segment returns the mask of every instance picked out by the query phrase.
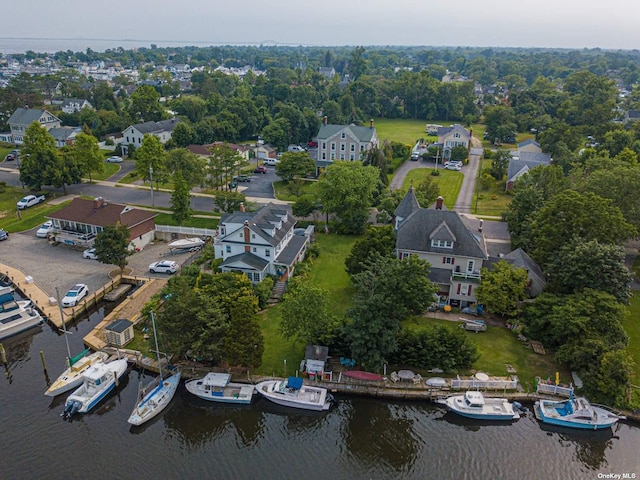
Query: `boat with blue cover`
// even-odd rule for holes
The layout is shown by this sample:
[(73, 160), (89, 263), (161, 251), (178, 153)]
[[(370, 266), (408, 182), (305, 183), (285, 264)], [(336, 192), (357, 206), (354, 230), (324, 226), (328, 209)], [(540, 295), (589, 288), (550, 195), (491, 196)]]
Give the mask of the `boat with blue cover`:
[(0, 339), (6, 338), (17, 334), (36, 326), (42, 322), (42, 317), (32, 305), (31, 301), (27, 300), (16, 300), (13, 295), (13, 290), (11, 286), (2, 285), (0, 288)]
[(609, 428), (619, 421), (625, 418), (620, 412), (615, 411), (605, 406), (601, 405), (591, 404), (585, 397), (574, 397), (573, 395), (568, 399), (560, 401), (542, 399), (536, 402), (534, 406), (534, 411), (537, 418), (542, 422), (547, 424), (565, 427), (583, 429), (596, 430)]
[(325, 388), (307, 385), (304, 384), (302, 378), (294, 377), (290, 377), (286, 380), (269, 380), (261, 382), (256, 385), (256, 389), (258, 393), (268, 400), (283, 406), (316, 411), (328, 410), (333, 402), (333, 397)]

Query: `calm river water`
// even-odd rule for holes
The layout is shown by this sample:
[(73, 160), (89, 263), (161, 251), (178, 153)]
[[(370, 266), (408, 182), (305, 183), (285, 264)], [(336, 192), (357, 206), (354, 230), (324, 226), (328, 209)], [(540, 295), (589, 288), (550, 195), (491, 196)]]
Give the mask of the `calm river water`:
[[(63, 339), (47, 325), (4, 341), (10, 364), (5, 378), (0, 378), (0, 478), (4, 480), (25, 479), (203, 479), (529, 479), (596, 479), (610, 473), (640, 477), (640, 427), (621, 424), (614, 431), (584, 432), (543, 428), (532, 416), (508, 425), (495, 425), (464, 421), (427, 402), (397, 402), (344, 396), (330, 412), (312, 414), (282, 409), (261, 398), (248, 408), (226, 408), (194, 398), (181, 387), (168, 410), (143, 428), (131, 428), (126, 421), (135, 403), (139, 373), (133, 369), (118, 390), (92, 412), (65, 423), (60, 417), (64, 395), (53, 400), (43, 395), (46, 385), (39, 352), (44, 350), (50, 375), (56, 378), (63, 366), (66, 349)], [(74, 354), (82, 349), (82, 338), (103, 316), (98, 312), (71, 329), (70, 340)]]

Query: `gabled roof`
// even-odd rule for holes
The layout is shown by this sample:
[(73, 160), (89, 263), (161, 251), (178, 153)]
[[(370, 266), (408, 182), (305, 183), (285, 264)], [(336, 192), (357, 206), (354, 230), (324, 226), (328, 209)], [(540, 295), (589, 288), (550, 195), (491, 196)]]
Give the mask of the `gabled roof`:
[[(291, 214), (291, 208), (287, 205), (277, 205), (270, 203), (253, 212), (235, 212), (221, 216), (220, 225), (235, 224), (248, 225), (251, 231), (266, 241), (269, 245), (275, 246), (279, 244), (287, 233), (294, 227), (295, 221)], [(234, 232), (229, 232), (220, 240), (233, 242), (235, 237)], [(265, 232), (276, 228), (276, 225), (282, 221), (282, 228), (277, 229), (273, 236)], [(282, 220), (285, 215), (287, 216), (287, 221)]]
[(15, 112), (11, 116), (8, 121), (8, 124), (29, 125), (35, 121), (39, 122), (40, 118), (46, 113), (52, 116), (55, 121), (59, 122), (60, 120), (55, 116), (46, 110), (39, 109), (23, 108), (17, 108)]
[(60, 220), (72, 221), (77, 223), (101, 227), (109, 225), (114, 225), (118, 222), (130, 228), (155, 217), (156, 213), (130, 207), (121, 204), (102, 202), (100, 207), (95, 207), (101, 203), (97, 200), (91, 200), (79, 198), (74, 198), (69, 205), (58, 211), (48, 215), (48, 218)]
[(470, 138), (470, 132), (463, 127), (463, 126), (459, 124), (455, 124), (448, 127), (439, 127), (437, 131), (437, 136), (439, 137), (446, 136), (455, 131), (457, 131), (464, 135), (466, 138)]
[(525, 251), (519, 248), (501, 257), (492, 257), (486, 265), (490, 269), (497, 263), (502, 260), (507, 262), (515, 267), (524, 269), (527, 271), (528, 277), (531, 283), (529, 287), (529, 294), (531, 297), (535, 297), (543, 291), (546, 286), (546, 281), (540, 268), (536, 262), (531, 259)]
[(411, 186), (403, 199), (395, 210), (394, 215), (399, 218), (404, 219), (408, 217), (412, 213), (420, 208), (420, 206), (414, 192), (413, 186)]
[(80, 132), (82, 128), (78, 127), (54, 127), (49, 130), (49, 134), (59, 141), (65, 141), (75, 132)]
[(252, 269), (259, 271), (264, 271), (270, 263), (265, 260), (250, 252), (243, 252), (243, 253), (229, 257), (221, 264), (221, 267), (227, 267), (241, 263)]
[[(432, 208), (426, 209), (420, 208), (401, 223), (397, 231), (396, 242), (396, 249), (403, 250), (480, 258), (487, 259), (486, 247), (482, 235), (471, 231), (464, 224), (457, 212)], [(436, 231), (445, 231), (445, 227), (455, 238), (453, 249), (431, 247), (431, 234)]]
[(377, 130), (373, 127), (367, 127), (352, 125), (342, 125), (329, 124), (321, 126), (317, 136), (318, 140), (327, 139), (336, 135), (345, 129), (347, 134), (351, 133), (351, 135), (358, 139), (359, 142), (371, 142)]
[(541, 148), (539, 143), (536, 141), (532, 139), (528, 139), (524, 141), (517, 144), (518, 149), (525, 147), (529, 145), (533, 145), (539, 148)]
[(433, 230), (429, 236), (430, 239), (442, 240), (446, 240), (455, 242), (457, 240), (455, 235), (448, 226), (444, 220), (437, 228)]
[(77, 104), (82, 106), (82, 105), (86, 103), (90, 105), (89, 101), (85, 99), (73, 98), (67, 98), (63, 100), (62, 104), (63, 108), (65, 106), (75, 105)]
[(523, 174), (536, 167), (542, 165), (550, 165), (551, 159), (549, 155), (544, 153), (530, 152), (518, 152), (518, 157), (512, 158), (509, 162), (507, 177), (507, 182), (513, 181)]
[(106, 327), (106, 330), (112, 331), (117, 333), (121, 333), (123, 332), (132, 325), (132, 321), (125, 319), (117, 319)]
[(151, 121), (133, 125), (131, 127), (143, 134), (150, 134), (166, 132), (172, 132), (175, 127), (181, 120), (173, 117), (172, 119), (164, 120), (157, 122)]
[(290, 240), (286, 246), (281, 252), (276, 259), (275, 263), (291, 266), (294, 262), (298, 256), (300, 252), (309, 239), (306, 236), (294, 235)]

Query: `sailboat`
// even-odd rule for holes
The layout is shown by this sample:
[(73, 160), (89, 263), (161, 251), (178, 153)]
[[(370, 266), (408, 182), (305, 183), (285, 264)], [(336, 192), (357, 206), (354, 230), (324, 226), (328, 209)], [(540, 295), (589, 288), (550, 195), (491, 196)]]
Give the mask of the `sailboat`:
[(110, 357), (107, 353), (99, 351), (89, 355), (90, 349), (85, 350), (76, 356), (72, 356), (67, 336), (66, 325), (64, 319), (64, 314), (59, 299), (59, 293), (56, 287), (62, 323), (64, 336), (68, 354), (67, 359), (67, 367), (53, 383), (49, 386), (44, 395), (53, 397), (78, 387), (82, 384), (83, 380), (82, 374), (87, 371), (90, 367), (98, 362), (104, 362)]
[(155, 321), (153, 312), (151, 312), (152, 325), (154, 334), (155, 346), (158, 359), (159, 374), (156, 380), (152, 382), (144, 388), (140, 390), (138, 397), (138, 401), (128, 420), (128, 423), (135, 426), (139, 426), (155, 417), (169, 404), (175, 393), (179, 384), (181, 376), (181, 372), (174, 368), (171, 376), (163, 379), (162, 365), (158, 343)]

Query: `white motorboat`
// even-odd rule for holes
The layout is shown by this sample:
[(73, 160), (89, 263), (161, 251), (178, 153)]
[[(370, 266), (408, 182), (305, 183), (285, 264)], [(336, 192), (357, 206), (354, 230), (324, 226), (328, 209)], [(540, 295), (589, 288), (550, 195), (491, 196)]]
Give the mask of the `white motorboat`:
[(478, 391), (468, 391), (463, 394), (450, 396), (436, 400), (436, 403), (444, 405), (451, 411), (465, 417), (474, 419), (507, 421), (521, 418), (516, 407), (505, 398), (484, 397), (482, 393)]
[(13, 295), (13, 289), (9, 286), (0, 286), (0, 339), (6, 338), (17, 334), (36, 326), (42, 322), (42, 317), (32, 305), (31, 301), (27, 300), (20, 300), (16, 301)]
[(314, 386), (304, 385), (302, 378), (294, 377), (290, 377), (286, 380), (274, 380), (264, 381), (256, 385), (257, 392), (265, 398), (277, 404), (288, 407), (310, 410), (320, 411), (329, 409), (334, 398), (328, 393), (327, 389)]
[(45, 393), (46, 396), (54, 397), (77, 387), (83, 382), (82, 374), (88, 370), (92, 365), (98, 362), (105, 362), (109, 356), (106, 352), (98, 351), (86, 356), (89, 350), (86, 350), (78, 356), (74, 357), (68, 357), (68, 361), (71, 365), (51, 384)]
[(171, 242), (169, 245), (170, 250), (180, 250), (195, 251), (200, 249), (204, 246), (205, 242), (204, 240), (198, 237), (193, 237), (189, 238), (181, 239)]
[(590, 404), (585, 397), (572, 397), (566, 400), (560, 401), (547, 400), (543, 399), (535, 402), (534, 411), (537, 418), (544, 423), (571, 428), (586, 429), (595, 430), (609, 428), (617, 422), (625, 417), (619, 413), (601, 405)]
[(126, 372), (127, 366), (127, 359), (118, 359), (108, 363), (100, 362), (94, 364), (82, 375), (83, 379), (83, 384), (69, 396), (66, 401), (64, 410), (62, 414), (63, 418), (68, 419), (76, 413), (87, 413), (101, 401), (116, 385), (117, 380)]
[(178, 369), (174, 368), (171, 375), (166, 378), (163, 377), (162, 364), (159, 351), (155, 321), (153, 312), (151, 312), (151, 317), (155, 343), (155, 348), (158, 355), (158, 362), (159, 374), (156, 380), (139, 392), (138, 401), (127, 422), (132, 425), (138, 426), (150, 420), (159, 414), (171, 401), (176, 391), (180, 381), (181, 373)]
[(190, 380), (185, 385), (186, 389), (192, 394), (202, 399), (215, 402), (239, 404), (250, 404), (255, 390), (253, 385), (230, 382), (230, 375), (225, 373), (219, 373), (209, 372), (203, 378)]

